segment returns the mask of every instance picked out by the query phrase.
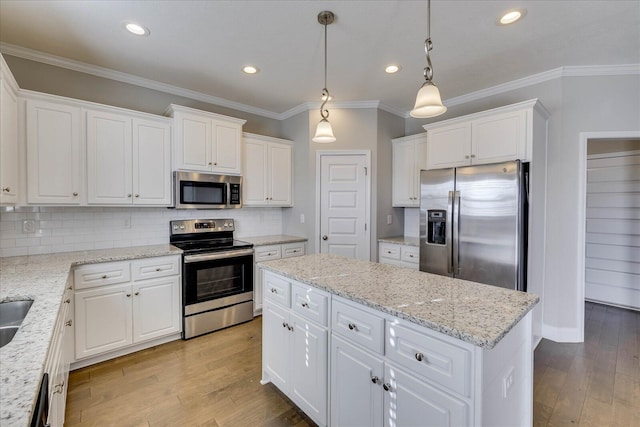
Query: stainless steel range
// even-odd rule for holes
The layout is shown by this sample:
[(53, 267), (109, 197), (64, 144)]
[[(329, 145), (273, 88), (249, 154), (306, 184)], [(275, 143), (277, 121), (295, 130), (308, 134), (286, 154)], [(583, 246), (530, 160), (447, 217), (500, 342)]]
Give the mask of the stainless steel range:
[(253, 244), (233, 239), (234, 219), (195, 219), (170, 221), (170, 243), (183, 250), (183, 338), (187, 339), (253, 319)]

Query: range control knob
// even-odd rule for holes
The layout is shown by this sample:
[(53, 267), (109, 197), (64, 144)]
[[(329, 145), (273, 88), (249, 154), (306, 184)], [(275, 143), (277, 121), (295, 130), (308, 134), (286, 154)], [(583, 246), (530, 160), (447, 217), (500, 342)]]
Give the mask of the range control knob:
[(185, 226), (184, 225), (180, 225), (180, 229), (183, 230), (185, 229)]

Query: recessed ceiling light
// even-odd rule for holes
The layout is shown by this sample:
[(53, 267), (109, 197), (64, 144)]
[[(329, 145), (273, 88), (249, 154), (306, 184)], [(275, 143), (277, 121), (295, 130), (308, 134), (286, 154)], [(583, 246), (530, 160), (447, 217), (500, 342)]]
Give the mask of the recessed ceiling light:
[(522, 18), (526, 15), (526, 9), (516, 9), (505, 12), (498, 19), (497, 23), (501, 25), (508, 25), (514, 23)]
[(398, 72), (400, 69), (400, 67), (396, 65), (390, 65), (385, 68), (385, 72), (389, 74), (393, 74)]
[(243, 72), (249, 74), (255, 74), (259, 72), (259, 68), (254, 66), (248, 65), (243, 67)]
[(139, 24), (131, 22), (127, 22), (129, 23), (125, 23), (125, 26), (126, 30), (135, 35), (142, 36), (147, 36), (150, 34), (150, 30), (147, 28)]

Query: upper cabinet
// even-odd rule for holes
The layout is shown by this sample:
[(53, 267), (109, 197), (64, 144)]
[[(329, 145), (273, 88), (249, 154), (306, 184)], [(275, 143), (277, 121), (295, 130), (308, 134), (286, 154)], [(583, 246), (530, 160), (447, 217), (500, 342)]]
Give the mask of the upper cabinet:
[(171, 204), (170, 126), (167, 119), (142, 119), (131, 115), (100, 111), (87, 111), (86, 121), (87, 137), (87, 188), (89, 204), (118, 205), (146, 205), (167, 206)]
[(430, 124), (423, 126), (428, 135), (427, 150), (427, 169), (434, 169), (500, 162), (519, 159), (523, 161), (532, 161), (534, 121), (545, 121), (549, 114), (536, 99), (528, 101), (478, 113)]
[(278, 206), (285, 207), (293, 205), (292, 164), (292, 141), (285, 140), (252, 134), (243, 133), (244, 149), (243, 190), (243, 206)]
[(59, 103), (28, 99), (26, 103), (27, 165), (27, 202), (31, 204), (60, 204), (77, 205), (86, 200), (86, 196), (83, 192), (84, 170), (81, 108), (75, 106)]
[(204, 171), (223, 174), (241, 174), (242, 164), (242, 125), (247, 121), (175, 105), (171, 105), (168, 110), (169, 115), (174, 118), (174, 168), (187, 170)]
[(420, 170), (426, 168), (427, 162), (427, 134), (419, 134), (392, 140), (392, 207), (419, 207), (420, 203), (419, 185), (420, 175)]
[(0, 204), (14, 204), (18, 203), (19, 180), (18, 129), (18, 109), (17, 94), (18, 86), (2, 56), (0, 56)]

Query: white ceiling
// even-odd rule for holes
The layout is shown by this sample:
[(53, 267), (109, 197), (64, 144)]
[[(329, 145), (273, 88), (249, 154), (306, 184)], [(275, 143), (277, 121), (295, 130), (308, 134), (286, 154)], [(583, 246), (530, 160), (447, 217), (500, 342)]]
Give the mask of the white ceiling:
[[(336, 101), (376, 101), (402, 112), (412, 108), (417, 90), (423, 81), (422, 72), (425, 62), (423, 42), (426, 34), (426, 1), (65, 1), (0, 0), (0, 42), (107, 68), (278, 113), (282, 113), (303, 103), (318, 100), (323, 86), (323, 27), (317, 21), (318, 12), (331, 9), (336, 15), (336, 21), (328, 27), (328, 87)], [(493, 1), (434, 1), (432, 5), (432, 26), (434, 79), (445, 100), (563, 66), (630, 64), (640, 64), (640, 1), (529, 1), (515, 0)], [(499, 13), (515, 7), (528, 9), (523, 21), (510, 26), (496, 26)], [(122, 23), (131, 20), (144, 24), (152, 31), (149, 37), (135, 37), (124, 31)], [(261, 72), (252, 76), (241, 73), (241, 67), (247, 64), (257, 65)], [(403, 67), (396, 75), (384, 74), (384, 67), (392, 62)]]

